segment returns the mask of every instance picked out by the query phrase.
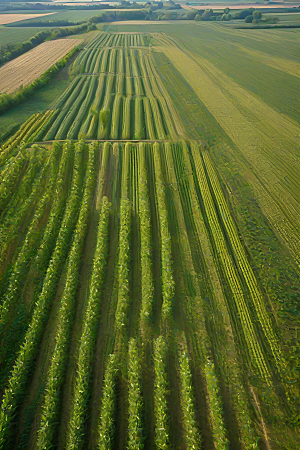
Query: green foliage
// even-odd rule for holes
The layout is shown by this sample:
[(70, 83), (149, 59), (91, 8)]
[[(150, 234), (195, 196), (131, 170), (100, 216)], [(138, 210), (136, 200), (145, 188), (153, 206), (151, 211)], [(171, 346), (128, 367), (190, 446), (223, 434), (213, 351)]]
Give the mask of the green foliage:
[(196, 16), (198, 11), (189, 11), (186, 15), (187, 19), (190, 20), (194, 20)]
[(171, 238), (169, 228), (164, 183), (161, 166), (161, 155), (159, 143), (155, 143), (153, 147), (154, 152), (155, 182), (159, 221), (161, 248), (162, 274), (161, 281), (162, 279), (162, 289), (163, 301), (161, 315), (161, 327), (167, 329), (171, 326), (173, 319), (173, 301), (175, 293), (175, 286), (172, 267), (173, 263), (172, 259)]
[(252, 23), (253, 20), (253, 16), (251, 15), (249, 15), (245, 18), (245, 22), (248, 23)]
[(199, 14), (196, 15), (194, 20), (197, 21), (202, 21), (203, 19), (201, 15)]
[(239, 13), (236, 14), (234, 18), (240, 19), (244, 19), (248, 16), (253, 14), (254, 9), (252, 8), (247, 8), (249, 9), (244, 9)]
[(128, 323), (129, 295), (129, 283), (130, 261), (130, 244), (131, 222), (131, 204), (128, 199), (122, 197), (120, 208), (120, 222), (119, 245), (118, 275), (118, 302), (115, 317), (115, 327), (117, 336), (125, 334)]
[(0, 417), (0, 448), (4, 449), (11, 434), (11, 429), (9, 426), (15, 415), (16, 408), (26, 387), (26, 382), (30, 375), (38, 348), (44, 329), (44, 325), (48, 315), (50, 306), (55, 293), (65, 259), (69, 248), (71, 236), (76, 223), (80, 200), (79, 192), (82, 166), (81, 159), (81, 153), (78, 147), (75, 157), (76, 164), (74, 170), (73, 182), (71, 192), (65, 212), (62, 224), (56, 243), (55, 249), (50, 262), (44, 279), (42, 291), (36, 303), (33, 315), (28, 329), (26, 333), (24, 341), (21, 346), (17, 357), (6, 389), (3, 396)]
[[(64, 381), (71, 329), (74, 312), (74, 308), (77, 289), (79, 281), (79, 270), (82, 251), (86, 234), (89, 215), (95, 184), (94, 170), (95, 158), (95, 146), (91, 145), (89, 149), (89, 159), (86, 174), (86, 179), (84, 191), (77, 224), (74, 233), (73, 242), (68, 259), (67, 268), (66, 281), (58, 313), (58, 324), (55, 339), (55, 346), (46, 380), (45, 394), (42, 409), (40, 426), (38, 432), (37, 449), (50, 448), (57, 425), (57, 419), (59, 411), (60, 395), (62, 385)], [(82, 159), (84, 148), (84, 144), (81, 140), (76, 146), (79, 158)]]
[(167, 345), (163, 337), (159, 335), (154, 344), (154, 371), (155, 375), (154, 386), (154, 402), (155, 424), (155, 444), (157, 450), (169, 450), (169, 434), (168, 425), (167, 402), (166, 396), (168, 391), (167, 388), (168, 386), (166, 370)]
[(81, 336), (77, 368), (77, 372), (72, 405), (71, 416), (67, 438), (67, 450), (79, 448), (82, 443), (84, 434), (84, 428), (87, 418), (88, 401), (90, 389), (92, 356), (95, 346), (98, 325), (100, 317), (100, 300), (104, 279), (106, 262), (108, 247), (108, 229), (110, 209), (111, 205), (105, 196), (102, 202), (102, 206), (98, 225), (97, 242), (94, 256), (92, 276), (91, 278), (89, 295), (85, 314), (83, 330)]
[(184, 342), (182, 350), (179, 353), (179, 361), (180, 383), (180, 401), (181, 407), (182, 421), (184, 429), (184, 434), (187, 445), (187, 449), (196, 450), (201, 449), (201, 443), (202, 439), (196, 424), (195, 419), (195, 403), (193, 390), (192, 383), (192, 377), (189, 365), (189, 359), (188, 357), (186, 343)]
[(138, 184), (139, 206), (140, 231), (141, 241), (141, 248), (140, 252), (141, 258), (141, 277), (142, 299), (142, 305), (140, 314), (142, 331), (147, 333), (150, 324), (153, 319), (153, 304), (154, 292), (152, 268), (152, 251), (150, 207), (147, 178), (147, 171), (145, 157), (145, 144), (140, 142), (139, 146), (138, 157), (139, 177)]
[(143, 441), (142, 424), (141, 418), (142, 410), (141, 385), (141, 376), (140, 359), (136, 341), (135, 339), (131, 339), (129, 343), (128, 360), (128, 384), (129, 388), (128, 399), (128, 441), (127, 446), (128, 450), (142, 450), (144, 447)]
[(211, 19), (213, 15), (213, 11), (211, 8), (210, 10), (208, 9), (206, 10), (205, 10), (202, 16), (203, 18), (203, 20), (207, 21), (211, 20)]
[(253, 18), (256, 20), (258, 20), (262, 18), (262, 12), (259, 10), (255, 10), (253, 13)]
[(114, 420), (115, 398), (115, 389), (116, 379), (118, 374), (117, 359), (117, 354), (111, 354), (108, 358), (108, 362), (106, 368), (104, 382), (102, 396), (102, 402), (100, 412), (99, 422), (98, 429), (98, 448), (101, 450), (113, 450)]

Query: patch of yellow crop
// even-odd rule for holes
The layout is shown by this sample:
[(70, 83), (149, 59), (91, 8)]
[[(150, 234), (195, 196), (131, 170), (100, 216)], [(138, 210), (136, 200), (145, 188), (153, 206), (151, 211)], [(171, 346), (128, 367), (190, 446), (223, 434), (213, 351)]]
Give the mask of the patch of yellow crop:
[(60, 39), (43, 43), (26, 53), (3, 65), (0, 69), (0, 92), (5, 93), (12, 93), (23, 85), (24, 87), (32, 82), (48, 69), (55, 63), (65, 56), (72, 48), (82, 42), (82, 39)]
[(51, 13), (33, 14), (0, 14), (0, 25), (2, 25), (17, 22), (25, 20), (54, 14), (52, 11)]
[(300, 128), (298, 124), (284, 115), (277, 112), (271, 107), (241, 87), (213, 65), (199, 56), (186, 53), (175, 47), (161, 47), (174, 65), (187, 80), (198, 96), (215, 118), (226, 133), (239, 149), (248, 162), (249, 167), (258, 181), (252, 184), (263, 209), (273, 225), (284, 239), (295, 256), (299, 261), (300, 249), (300, 203), (299, 199), (300, 185), (299, 178), (300, 166), (298, 156), (300, 141)]

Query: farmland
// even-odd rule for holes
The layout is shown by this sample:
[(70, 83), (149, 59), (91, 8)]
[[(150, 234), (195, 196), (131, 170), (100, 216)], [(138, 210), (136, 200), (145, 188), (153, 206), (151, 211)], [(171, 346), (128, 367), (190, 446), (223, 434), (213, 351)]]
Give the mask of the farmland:
[(41, 29), (37, 28), (27, 28), (23, 29), (19, 28), (12, 29), (14, 28), (8, 28), (1, 26), (0, 29), (0, 37), (1, 47), (6, 45), (9, 44), (14, 44), (16, 43), (25, 41), (36, 34)]
[(23, 21), (23, 20), (32, 19), (38, 17), (47, 16), (52, 14), (54, 13), (43, 13), (41, 14), (0, 14), (0, 25), (6, 24)]
[(81, 43), (81, 39), (62, 39), (57, 41), (46, 42), (21, 56), (7, 63), (0, 68), (0, 92), (12, 93), (22, 85), (25, 86), (36, 79), (75, 46)]
[[(69, 78), (64, 89), (47, 108), (28, 115), (21, 126), (3, 141), (0, 154), (0, 393), (0, 449), (132, 449), (274, 450), (278, 448), (297, 450), (299, 441), (299, 246), (299, 161), (300, 119), (286, 99), (278, 112), (275, 82), (272, 98), (253, 76), (250, 90), (248, 78), (230, 71), (232, 45), (239, 56), (269, 74), (290, 81), (289, 90), (298, 92), (296, 45), (288, 33), (289, 50), (275, 54), (273, 39), (254, 29), (246, 39), (241, 32), (214, 25), (150, 25), (116, 26), (115, 33), (96, 31), (68, 67)], [(221, 56), (228, 48), (229, 63), (222, 62)], [(61, 45), (66, 39), (45, 43)]]

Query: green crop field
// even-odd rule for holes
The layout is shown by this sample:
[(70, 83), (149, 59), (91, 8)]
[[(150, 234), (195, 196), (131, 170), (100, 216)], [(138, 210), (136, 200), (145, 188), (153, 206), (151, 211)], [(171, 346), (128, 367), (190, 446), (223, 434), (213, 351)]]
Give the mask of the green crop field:
[[(60, 76), (35, 93), (34, 97), (2, 115), (0, 163), (0, 449), (203, 450), (298, 450), (300, 437), (300, 360), (299, 355), (300, 231), (300, 146), (298, 34), (289, 30), (233, 30), (220, 24), (194, 23), (167, 25), (109, 25), (104, 32), (96, 30)], [(4, 135), (17, 118), (18, 128)]]
[(43, 18), (39, 18), (27, 20), (21, 23), (25, 23), (34, 21), (53, 20), (51, 21), (62, 20), (66, 20), (70, 22), (86, 21), (87, 20), (91, 17), (96, 16), (103, 14), (105, 10), (64, 10), (66, 11), (61, 11), (55, 12), (50, 16), (46, 16)]
[(8, 44), (12, 45), (21, 42), (23, 42), (30, 38), (40, 31), (41, 31), (41, 28), (36, 27), (32, 28), (12, 28), (1, 26), (0, 27), (0, 47), (5, 46)]

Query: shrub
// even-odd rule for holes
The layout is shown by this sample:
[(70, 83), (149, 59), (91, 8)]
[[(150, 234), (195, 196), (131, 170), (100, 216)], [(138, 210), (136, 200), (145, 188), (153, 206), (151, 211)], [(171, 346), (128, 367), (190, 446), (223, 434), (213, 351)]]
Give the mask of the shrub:
[(205, 21), (207, 21), (211, 20), (211, 18), (213, 14), (213, 10), (212, 9), (208, 10), (209, 9), (205, 10), (202, 16)]
[(196, 15), (194, 20), (197, 21), (202, 21), (203, 19), (201, 15), (198, 14)]
[(249, 15), (245, 18), (245, 22), (248, 23), (252, 23), (253, 20), (253, 16), (251, 15)]
[(261, 11), (257, 10), (256, 9), (253, 13), (253, 18), (256, 20), (258, 20), (262, 18), (262, 14)]
[(197, 13), (193, 11), (189, 11), (186, 15), (187, 19), (190, 20), (194, 20), (197, 14)]
[(235, 18), (241, 19), (245, 19), (248, 16), (253, 14), (253, 8), (247, 8), (249, 9), (245, 9), (241, 11), (241, 12), (236, 15), (235, 14)]

